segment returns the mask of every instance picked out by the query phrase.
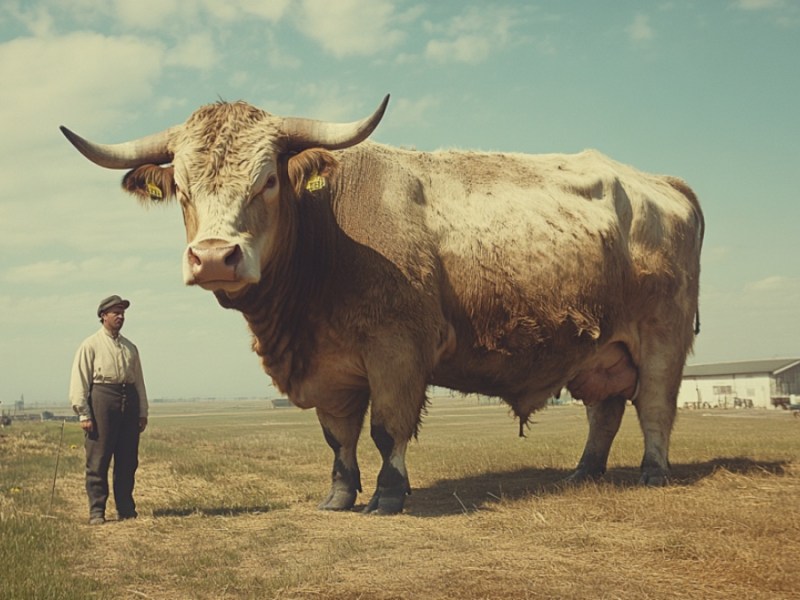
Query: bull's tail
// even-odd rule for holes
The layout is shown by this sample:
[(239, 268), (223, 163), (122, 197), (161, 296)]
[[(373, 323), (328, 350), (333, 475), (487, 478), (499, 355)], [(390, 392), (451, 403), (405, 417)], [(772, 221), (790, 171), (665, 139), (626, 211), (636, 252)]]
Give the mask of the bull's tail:
[[(689, 202), (694, 212), (697, 225), (697, 247), (698, 275), (699, 273), (699, 264), (705, 232), (705, 222), (703, 213), (696, 195), (692, 189), (681, 179), (674, 177), (666, 177), (671, 186), (683, 194)], [(698, 297), (698, 306), (695, 313), (695, 320), (694, 335), (699, 334), (700, 330), (699, 303)]]

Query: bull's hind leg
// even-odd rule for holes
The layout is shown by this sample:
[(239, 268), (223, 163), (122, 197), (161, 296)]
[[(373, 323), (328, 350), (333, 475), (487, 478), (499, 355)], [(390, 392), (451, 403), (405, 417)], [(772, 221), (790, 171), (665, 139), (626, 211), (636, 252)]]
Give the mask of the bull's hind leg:
[(569, 478), (570, 482), (598, 478), (605, 473), (611, 445), (619, 429), (624, 412), (627, 399), (635, 394), (637, 379), (637, 369), (626, 346), (618, 341), (602, 347), (580, 373), (567, 386), (573, 397), (585, 401), (589, 427), (589, 432), (585, 448), (576, 470)]
[(677, 399), (686, 352), (672, 344), (665, 343), (660, 336), (652, 336), (649, 340), (643, 339), (640, 369), (640, 388), (634, 403), (644, 438), (644, 451), (641, 467), (640, 483), (651, 486), (660, 486), (668, 483), (669, 467), (668, 455), (671, 433), (676, 415)]
[(318, 418), (323, 430), (325, 440), (334, 452), (331, 490), (325, 499), (318, 507), (323, 510), (349, 510), (354, 506), (357, 495), (361, 490), (360, 471), (357, 460), (357, 445), (367, 406), (367, 402), (365, 398), (358, 406), (354, 412), (345, 417), (338, 417), (317, 409)]
[(568, 479), (568, 481), (577, 482), (599, 478), (606, 472), (607, 461), (612, 443), (619, 429), (625, 409), (626, 398), (617, 396), (591, 405), (587, 405), (586, 409), (589, 425), (589, 431), (587, 441), (582, 456), (576, 469)]

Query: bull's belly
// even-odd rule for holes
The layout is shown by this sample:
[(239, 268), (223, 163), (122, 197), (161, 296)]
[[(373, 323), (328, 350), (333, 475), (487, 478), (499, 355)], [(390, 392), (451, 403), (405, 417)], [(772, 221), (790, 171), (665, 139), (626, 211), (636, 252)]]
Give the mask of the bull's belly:
[(544, 394), (545, 398), (555, 393), (565, 385), (568, 375), (562, 370), (552, 370), (539, 367), (527, 357), (515, 357), (490, 353), (482, 356), (476, 356), (465, 362), (449, 361), (438, 366), (431, 378), (431, 384), (467, 394), (479, 394), (499, 397), (510, 401), (515, 397)]
[(547, 398), (558, 395), (565, 386), (573, 397), (587, 404), (593, 404), (614, 397), (633, 398), (638, 383), (638, 370), (625, 343), (617, 341), (605, 345), (596, 350), (569, 355), (552, 352), (548, 357), (537, 360), (525, 356), (487, 353), (482, 356), (477, 356), (464, 363), (453, 361), (440, 364), (432, 378), (431, 384), (465, 393), (475, 393), (503, 398), (512, 405), (523, 404), (534, 410), (543, 406)]

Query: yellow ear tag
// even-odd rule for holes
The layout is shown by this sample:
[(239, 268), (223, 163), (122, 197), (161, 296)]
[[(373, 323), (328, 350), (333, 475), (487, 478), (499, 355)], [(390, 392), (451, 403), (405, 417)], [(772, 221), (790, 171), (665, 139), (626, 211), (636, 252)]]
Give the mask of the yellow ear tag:
[(306, 189), (310, 191), (317, 191), (323, 189), (326, 185), (326, 179), (318, 174), (314, 174), (308, 181), (306, 185)]
[(146, 185), (148, 194), (152, 200), (163, 200), (163, 192), (159, 187), (152, 183), (148, 182)]

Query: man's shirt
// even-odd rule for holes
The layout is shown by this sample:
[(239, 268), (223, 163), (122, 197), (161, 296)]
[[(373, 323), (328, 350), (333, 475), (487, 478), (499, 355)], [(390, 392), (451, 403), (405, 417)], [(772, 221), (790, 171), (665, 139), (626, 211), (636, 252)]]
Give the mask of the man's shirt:
[(87, 399), (92, 383), (120, 384), (133, 384), (138, 392), (140, 407), (140, 417), (148, 417), (148, 403), (141, 364), (137, 347), (129, 340), (120, 334), (115, 338), (102, 326), (99, 331), (84, 340), (76, 352), (72, 367), (69, 394), (69, 399), (74, 411), (84, 420), (89, 418)]

